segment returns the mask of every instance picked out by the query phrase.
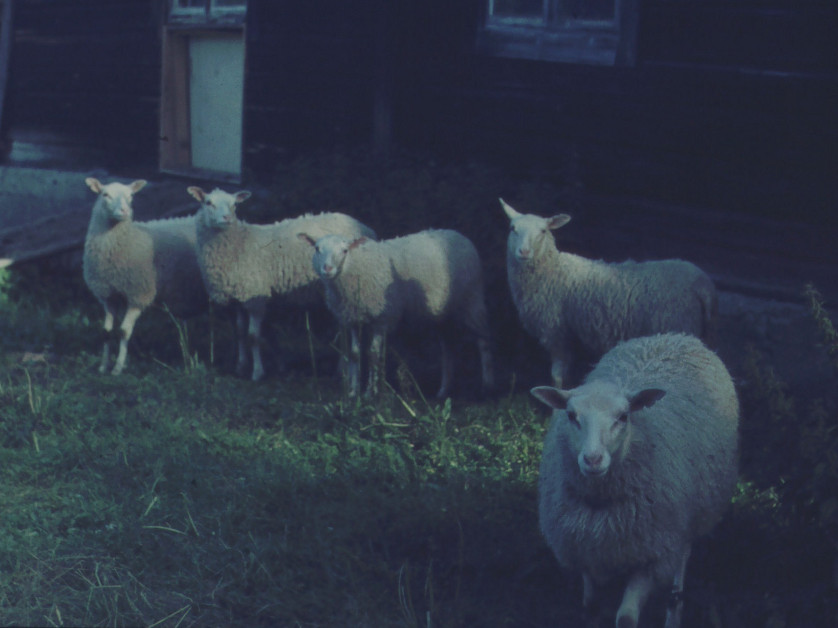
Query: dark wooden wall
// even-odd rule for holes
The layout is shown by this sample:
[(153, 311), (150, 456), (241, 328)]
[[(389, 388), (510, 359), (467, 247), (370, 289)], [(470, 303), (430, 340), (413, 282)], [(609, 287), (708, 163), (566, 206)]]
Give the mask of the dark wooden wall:
[[(552, 178), (578, 189), (778, 215), (832, 216), (838, 192), (838, 4), (830, 0), (642, 0), (635, 67), (596, 67), (498, 58), (478, 53), (474, 46), (483, 0), (250, 0), (248, 12), (244, 134), (246, 171), (267, 178), (281, 157), (314, 148), (370, 142), (376, 93), (391, 107), (393, 142), (452, 156), (493, 160), (525, 173)], [(18, 0), (5, 135), (14, 139), (57, 148), (54, 165), (68, 168), (94, 166), (124, 171), (156, 168), (163, 0)]]
[(375, 74), (375, 7), (387, 0), (338, 1), (332, 0), (251, 0), (248, 9), (247, 84), (245, 98), (246, 165), (260, 174), (269, 174), (277, 156), (325, 146), (352, 145), (369, 141), (372, 127), (373, 82)]
[(160, 77), (159, 5), (148, 0), (15, 0), (15, 37), (12, 50), (6, 133), (12, 140), (39, 146), (60, 167), (98, 166), (117, 168), (139, 163), (147, 165), (156, 159), (158, 140), (158, 117)]
[[(164, 0), (17, 0), (8, 113), (5, 135), (12, 140), (44, 149), (46, 165), (75, 168), (97, 166), (115, 170), (153, 170), (157, 163), (160, 91), (161, 31), (165, 10)], [(375, 73), (375, 7), (384, 0), (349, 2), (330, 0), (251, 0), (248, 13), (244, 132), (246, 169), (268, 176), (278, 156), (314, 147), (357, 143), (369, 140), (372, 121), (372, 80)]]
[(590, 190), (779, 215), (833, 215), (838, 194), (838, 36), (838, 4), (833, 2), (661, 0), (643, 0), (640, 18), (637, 66), (606, 68), (498, 58), (478, 54), (470, 44), (479, 15), (479, 0), (442, 27), (436, 18), (450, 3), (434, 0), (415, 6), (407, 28), (413, 32), (413, 48), (403, 65), (412, 69), (410, 83), (402, 85), (405, 103), (419, 103), (419, 107), (403, 110), (399, 128), (406, 143), (497, 160), (525, 171), (534, 171)]

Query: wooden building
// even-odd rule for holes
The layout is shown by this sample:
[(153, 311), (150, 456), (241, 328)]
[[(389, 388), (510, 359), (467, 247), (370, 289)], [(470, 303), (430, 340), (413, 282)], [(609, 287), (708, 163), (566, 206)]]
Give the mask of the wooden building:
[(77, 169), (97, 167), (128, 176), (161, 172), (210, 175), (220, 179), (267, 178), (280, 158), (318, 147), (372, 143), (383, 152), (393, 145), (427, 149), (446, 156), (484, 159), (547, 177), (573, 177), (588, 190), (670, 202), (808, 218), (834, 216), (838, 192), (838, 4), (831, 0), (284, 0), (4, 0), (10, 4), (7, 67), (2, 124), (6, 163)]

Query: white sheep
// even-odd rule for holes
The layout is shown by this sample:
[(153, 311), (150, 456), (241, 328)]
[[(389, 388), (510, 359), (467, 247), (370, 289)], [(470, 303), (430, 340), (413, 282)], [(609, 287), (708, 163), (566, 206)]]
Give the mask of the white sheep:
[(106, 372), (109, 360), (109, 338), (118, 309), (124, 305), (126, 309), (122, 322), (119, 350), (112, 372), (115, 376), (123, 371), (127, 358), (127, 347), (137, 320), (143, 311), (153, 303), (164, 303), (175, 316), (186, 317), (201, 313), (207, 309), (208, 299), (202, 283), (195, 252), (196, 233), (194, 216), (173, 219), (133, 222), (132, 197), (147, 184), (145, 180), (137, 180), (128, 185), (117, 182), (104, 184), (92, 177), (85, 180), (89, 188), (98, 195), (93, 207), (84, 247), (83, 272), (85, 282), (105, 309), (104, 328), (106, 335), (99, 372)]
[(493, 388), (493, 372), (488, 319), (484, 298), (481, 263), (476, 249), (468, 238), (453, 230), (429, 230), (380, 242), (342, 236), (316, 237), (307, 232), (299, 235), (315, 248), (309, 260), (325, 285), (327, 305), (341, 323), (352, 330), (348, 374), (350, 395), (357, 396), (360, 391), (360, 347), (359, 326), (368, 324), (370, 331), (367, 395), (374, 396), (377, 392), (385, 336), (403, 319), (416, 323), (429, 320), (441, 329), (442, 375), (437, 398), (447, 396), (452, 382), (452, 359), (449, 343), (451, 335), (459, 324), (475, 334), (481, 361), (483, 389)]
[(694, 538), (709, 532), (722, 516), (732, 496), (737, 479), (739, 405), (731, 377), (720, 359), (696, 338), (685, 334), (666, 334), (627, 340), (606, 353), (581, 386), (568, 391), (546, 386), (534, 388), (531, 393), (555, 411), (545, 440), (539, 480), (539, 516), (541, 530), (560, 564), (583, 575), (585, 607), (590, 607), (596, 586), (616, 577), (628, 578), (617, 616), (617, 628), (634, 628), (648, 595), (656, 588), (671, 586), (673, 596), (666, 620), (666, 628), (678, 628), (684, 575)]
[[(197, 253), (203, 280), (212, 301), (219, 304), (236, 303), (244, 307), (238, 310), (239, 344), (237, 372), (244, 376), (247, 366), (247, 339), (252, 353), (252, 378), (255, 382), (265, 376), (261, 353), (261, 327), (269, 298), (277, 295), (291, 302), (306, 306), (323, 301), (317, 275), (311, 265), (311, 253), (309, 247), (297, 238), (297, 232), (306, 231), (320, 236), (336, 232), (351, 237), (375, 237), (373, 230), (351, 217), (340, 213), (326, 213), (301, 216), (266, 225), (249, 224), (236, 216), (236, 207), (252, 195), (247, 189), (233, 194), (217, 189), (209, 193), (196, 186), (189, 186), (187, 191), (201, 203), (197, 216)], [(249, 320), (245, 322), (245, 311)]]
[(570, 222), (570, 216), (562, 213), (548, 218), (520, 213), (500, 199), (511, 226), (507, 244), (507, 271), (510, 290), (523, 327), (551, 354), (553, 383), (560, 388), (581, 355), (594, 361), (621, 340), (658, 333), (681, 332), (692, 334), (712, 344), (717, 308), (717, 293), (712, 280), (694, 264), (681, 260), (611, 263), (586, 258), (558, 250), (551, 232)]

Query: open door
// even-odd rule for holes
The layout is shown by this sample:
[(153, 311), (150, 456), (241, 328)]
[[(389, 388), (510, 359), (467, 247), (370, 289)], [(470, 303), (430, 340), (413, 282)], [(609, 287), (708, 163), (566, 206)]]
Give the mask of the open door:
[(216, 0), (180, 0), (172, 5), (169, 22), (164, 29), (160, 133), (160, 170), (166, 172), (234, 182), (240, 181), (242, 170), (243, 124), (243, 105), (245, 62), (244, 2), (220, 3)]

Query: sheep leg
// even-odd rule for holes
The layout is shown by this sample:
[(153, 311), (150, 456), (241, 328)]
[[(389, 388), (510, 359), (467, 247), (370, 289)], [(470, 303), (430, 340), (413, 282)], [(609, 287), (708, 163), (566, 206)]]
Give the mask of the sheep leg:
[(120, 327), (121, 333), (118, 355), (112, 373), (114, 375), (119, 375), (123, 370), (125, 366), (127, 358), (127, 347), (133, 331), (134, 326), (142, 311), (141, 308), (129, 306), (127, 309)]
[(563, 383), (566, 383), (567, 377), (569, 370), (569, 359), (561, 355), (552, 355), (551, 375), (555, 388), (562, 389)]
[(587, 609), (591, 608), (594, 602), (595, 594), (595, 586), (592, 578), (588, 573), (583, 573), (583, 607)]
[(617, 617), (616, 624), (617, 628), (636, 628), (639, 618), (640, 612), (653, 587), (653, 580), (649, 575), (643, 572), (638, 572), (631, 576), (625, 589), (621, 603), (617, 613)]
[(691, 553), (691, 546), (687, 544), (681, 556), (681, 561), (674, 577), (671, 595), (667, 610), (664, 628), (679, 628), (680, 624), (683, 607), (683, 590), (686, 566)]
[(105, 373), (108, 365), (110, 355), (109, 342), (111, 333), (113, 329), (114, 317), (113, 309), (106, 303), (104, 303), (105, 317), (103, 325), (104, 332), (104, 343), (99, 371), (101, 373)]
[(366, 396), (371, 398), (378, 395), (380, 373), (382, 362), (385, 332), (380, 329), (374, 329), (371, 335), (370, 345), (368, 351), (369, 358), (368, 363), (369, 374), (368, 375), (368, 383), (366, 392)]
[(236, 371), (237, 375), (244, 377), (246, 372), (248, 359), (247, 334), (248, 318), (247, 313), (243, 306), (237, 304), (236, 309), (236, 322), (238, 353), (238, 357)]
[(488, 393), (494, 389), (494, 375), (491, 349), (489, 341), (486, 338), (480, 337), (477, 340), (477, 344), (481, 362), (481, 372), (483, 392)]
[(358, 396), (360, 391), (360, 369), (361, 351), (360, 328), (356, 324), (350, 327), (350, 343), (347, 369), (345, 371), (345, 375), (347, 383), (347, 388), (349, 397), (354, 398)]
[(444, 399), (449, 393), (451, 386), (453, 371), (453, 358), (448, 341), (444, 333), (440, 339), (441, 363), (441, 382), (440, 387), (436, 395), (436, 399)]
[(261, 328), (265, 313), (266, 304), (262, 299), (257, 302), (252, 304), (248, 309), (249, 316), (248, 339), (251, 347), (253, 370), (251, 379), (254, 381), (260, 381), (265, 375), (261, 354)]
[(477, 340), (477, 345), (481, 363), (481, 380), (482, 388), (484, 393), (490, 393), (494, 387), (494, 374), (490, 340), (491, 334), (486, 310), (482, 293), (470, 310), (475, 314), (469, 319), (467, 319), (466, 325), (475, 333)]

